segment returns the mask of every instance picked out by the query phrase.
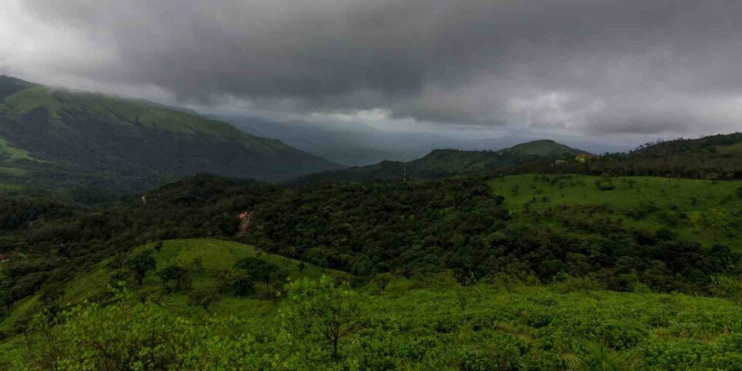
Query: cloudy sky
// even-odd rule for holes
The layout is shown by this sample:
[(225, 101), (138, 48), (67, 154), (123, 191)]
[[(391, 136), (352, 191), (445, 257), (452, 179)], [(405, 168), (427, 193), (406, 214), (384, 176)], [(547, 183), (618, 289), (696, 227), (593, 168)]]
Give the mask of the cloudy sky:
[(487, 128), (495, 131), (567, 133), (595, 138), (626, 136), (693, 136), (742, 130), (742, 0), (471, 0), (459, 1), (409, 0), (0, 0), (0, 72), (42, 83), (175, 102), (185, 105), (325, 118), (345, 118), (454, 131), (460, 128)]

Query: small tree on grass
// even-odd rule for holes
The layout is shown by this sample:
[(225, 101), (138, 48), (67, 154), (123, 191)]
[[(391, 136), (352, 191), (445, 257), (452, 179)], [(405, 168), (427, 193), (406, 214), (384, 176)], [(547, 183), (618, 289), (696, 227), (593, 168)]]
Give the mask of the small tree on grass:
[(184, 291), (190, 289), (192, 285), (192, 278), (189, 271), (185, 268), (173, 265), (170, 265), (157, 272), (157, 276), (160, 278), (165, 289), (168, 293), (173, 292)]
[(359, 330), (361, 315), (361, 301), (359, 295), (348, 286), (347, 282), (339, 285), (329, 276), (324, 275), (317, 281), (313, 281), (306, 278), (292, 283), (287, 284), (288, 298), (292, 304), (282, 310), (286, 326), (293, 329), (303, 328), (310, 333), (320, 334), (330, 343), (332, 358), (337, 362), (339, 358), (339, 341)]
[(232, 269), (227, 272), (219, 279), (218, 286), (220, 292), (227, 293), (240, 297), (246, 297), (254, 292), (254, 285), (253, 278), (248, 272), (243, 269)]
[(234, 265), (234, 268), (246, 270), (254, 281), (259, 281), (265, 284), (267, 290), (269, 288), (271, 281), (284, 281), (288, 275), (287, 271), (283, 268), (279, 266), (257, 258), (243, 258)]
[(129, 269), (134, 273), (136, 279), (138, 284), (141, 285), (144, 278), (147, 272), (152, 270), (156, 268), (156, 261), (153, 256), (153, 250), (145, 250), (133, 256), (128, 262)]
[(217, 289), (213, 287), (204, 287), (193, 290), (189, 294), (187, 300), (188, 304), (201, 306), (208, 314), (209, 308), (212, 304), (216, 303), (221, 300), (220, 296)]

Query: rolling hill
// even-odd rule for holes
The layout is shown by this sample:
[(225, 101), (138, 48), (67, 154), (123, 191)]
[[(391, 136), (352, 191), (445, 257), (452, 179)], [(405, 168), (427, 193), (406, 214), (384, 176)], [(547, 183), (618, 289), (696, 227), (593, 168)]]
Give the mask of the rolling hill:
[(534, 163), (551, 163), (555, 160), (562, 159), (572, 159), (577, 155), (588, 154), (588, 152), (566, 146), (550, 140), (538, 140), (495, 151), (467, 151), (451, 149), (439, 149), (431, 152), (422, 158), (408, 162), (384, 161), (374, 165), (353, 168), (308, 175), (295, 180), (294, 183), (308, 183), (325, 180), (342, 181), (371, 181), (385, 179), (438, 179), (456, 175), (481, 171), (493, 168), (505, 169), (505, 168)]
[(180, 110), (144, 101), (127, 99), (97, 94), (49, 88), (2, 75), (0, 79), (0, 164), (4, 182), (45, 189), (77, 189), (79, 194), (72, 198), (94, 198), (143, 190), (179, 176), (205, 172), (272, 182), (318, 171), (341, 168), (321, 158), (298, 150), (278, 140), (258, 137), (243, 132), (226, 123), (208, 119)]

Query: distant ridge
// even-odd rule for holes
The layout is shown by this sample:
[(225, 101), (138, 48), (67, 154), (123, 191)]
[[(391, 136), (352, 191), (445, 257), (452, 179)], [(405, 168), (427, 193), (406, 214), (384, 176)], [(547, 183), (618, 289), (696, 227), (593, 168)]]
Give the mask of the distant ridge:
[(589, 154), (588, 152), (563, 145), (550, 140), (537, 140), (496, 151), (469, 151), (453, 149), (435, 149), (422, 158), (408, 162), (384, 161), (374, 165), (327, 172), (309, 175), (293, 181), (300, 183), (329, 180), (336, 181), (369, 181), (385, 179), (436, 179), (455, 175), (481, 171), (491, 168), (515, 166), (531, 162), (541, 162), (562, 159), (573, 159), (578, 155)]

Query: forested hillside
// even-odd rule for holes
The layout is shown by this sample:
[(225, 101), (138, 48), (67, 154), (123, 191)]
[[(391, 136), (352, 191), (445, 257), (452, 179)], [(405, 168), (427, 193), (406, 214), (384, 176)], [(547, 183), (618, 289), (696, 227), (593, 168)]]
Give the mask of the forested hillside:
[(65, 198), (86, 202), (105, 200), (123, 194), (141, 191), (181, 176), (203, 172), (268, 181), (278, 181), (313, 172), (341, 168), (318, 157), (302, 152), (279, 141), (249, 135), (225, 123), (206, 119), (184, 111), (147, 102), (88, 93), (49, 88), (2, 76), (0, 80), (0, 171), (2, 182), (56, 193)]
[(632, 176), (636, 175), (703, 179), (742, 179), (742, 132), (733, 134), (709, 136), (698, 139), (680, 139), (656, 143), (649, 143), (629, 153), (620, 153), (604, 155), (585, 162), (569, 162), (552, 169), (542, 165), (517, 169), (516, 172), (540, 172), (544, 171), (568, 173), (578, 173), (596, 175), (607, 173), (615, 175)]

